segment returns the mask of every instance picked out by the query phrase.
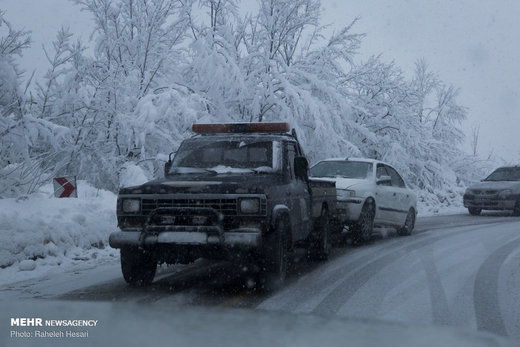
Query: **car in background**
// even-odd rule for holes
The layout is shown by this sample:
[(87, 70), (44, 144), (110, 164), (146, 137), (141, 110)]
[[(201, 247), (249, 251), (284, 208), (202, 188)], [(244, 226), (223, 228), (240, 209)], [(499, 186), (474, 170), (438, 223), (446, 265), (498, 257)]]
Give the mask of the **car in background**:
[(520, 166), (508, 166), (498, 168), (494, 171), (486, 178), (480, 182), (468, 187), (463, 197), (464, 208), (465, 206), (471, 215), (479, 215), (484, 210), (511, 210), (514, 216), (520, 216)]
[(388, 226), (396, 228), (399, 235), (410, 235), (414, 228), (417, 211), (417, 199), (415, 194), (407, 185), (399, 173), (390, 165), (377, 160), (357, 158), (336, 158), (320, 161), (310, 168), (311, 176), (322, 179), (328, 179), (336, 183), (337, 199), (336, 214), (332, 217), (333, 229), (336, 233), (342, 231), (344, 226), (348, 226), (352, 233), (352, 237), (355, 242), (367, 242), (371, 237), (374, 226)]

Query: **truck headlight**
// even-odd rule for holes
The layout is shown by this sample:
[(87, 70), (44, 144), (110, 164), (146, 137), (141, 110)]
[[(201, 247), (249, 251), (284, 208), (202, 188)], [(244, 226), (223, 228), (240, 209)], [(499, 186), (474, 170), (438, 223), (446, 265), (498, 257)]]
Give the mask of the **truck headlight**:
[(259, 213), (260, 211), (260, 200), (257, 198), (243, 198), (245, 199), (241, 199), (239, 205), (240, 209), (240, 213), (245, 214), (252, 214)]
[(122, 208), (123, 212), (130, 213), (134, 213), (139, 211), (140, 209), (140, 200), (136, 199), (124, 199), (122, 203)]
[(356, 196), (356, 192), (354, 190), (338, 189), (337, 190), (337, 199), (340, 200), (346, 200), (348, 199)]
[(505, 199), (510, 195), (512, 194), (512, 190), (508, 189), (500, 191), (498, 195), (501, 199)]

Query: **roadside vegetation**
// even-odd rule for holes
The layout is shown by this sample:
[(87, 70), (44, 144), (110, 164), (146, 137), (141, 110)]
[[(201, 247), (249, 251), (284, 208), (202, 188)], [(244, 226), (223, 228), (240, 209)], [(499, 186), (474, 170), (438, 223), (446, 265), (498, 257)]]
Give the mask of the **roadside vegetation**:
[[(420, 201), (431, 206), (456, 204), (468, 181), (484, 175), (495, 164), (461, 151), (464, 136), (460, 124), (468, 115), (465, 107), (457, 102), (457, 88), (442, 81), (423, 59), (417, 59), (414, 75), (409, 79), (395, 61), (386, 61), (379, 55), (363, 61), (356, 56), (362, 47), (364, 34), (356, 32), (356, 18), (326, 37), (326, 24), (320, 20), (320, 0), (259, 0), (258, 12), (241, 16), (237, 0), (75, 0), (77, 4), (92, 16), (92, 41), (73, 42), (71, 33), (64, 29), (58, 32), (52, 47), (44, 47), (50, 67), (42, 80), (34, 81), (30, 72), (21, 71), (16, 61), (31, 43), (30, 33), (10, 26), (6, 12), (0, 14), (0, 198), (32, 194), (53, 177), (74, 175), (96, 187), (115, 191), (123, 184), (125, 171), (137, 172), (148, 178), (161, 174), (163, 161), (189, 133), (191, 124), (197, 122), (255, 122), (286, 121), (295, 127), (311, 161), (334, 156), (376, 158), (391, 163), (418, 193)], [(86, 46), (94, 46), (93, 54), (86, 54)]]

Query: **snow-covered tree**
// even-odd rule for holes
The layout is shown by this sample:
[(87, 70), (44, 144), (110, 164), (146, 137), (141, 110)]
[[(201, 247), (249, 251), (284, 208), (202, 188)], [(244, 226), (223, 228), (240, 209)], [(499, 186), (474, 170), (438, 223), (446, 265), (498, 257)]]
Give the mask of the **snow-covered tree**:
[[(385, 160), (393, 164), (413, 187), (433, 193), (443, 187), (463, 184), (468, 173), (466, 156), (459, 148), (463, 137), (459, 124), (466, 117), (466, 109), (457, 102), (457, 89), (442, 82), (422, 59), (417, 62), (414, 78), (408, 79), (396, 63), (376, 56), (360, 62), (356, 56), (365, 35), (355, 33), (356, 20), (326, 38), (320, 20), (320, 0), (259, 0), (258, 12), (240, 16), (238, 0), (74, 0), (94, 18), (93, 32), (94, 56), (85, 56), (84, 44), (72, 41), (72, 35), (65, 29), (60, 30), (53, 46), (45, 50), (50, 67), (43, 80), (37, 82), (34, 89), (23, 89), (14, 58), (29, 44), (28, 33), (13, 31), (3, 19), (0, 24), (9, 31), (0, 42), (0, 80), (2, 84), (0, 99), (2, 142), (10, 151), (2, 151), (2, 159), (30, 172), (32, 183), (54, 175), (76, 175), (98, 186), (115, 190), (119, 186), (121, 172), (130, 166), (139, 167), (149, 177), (158, 175), (161, 163), (155, 158), (164, 159), (185, 138), (192, 123), (234, 121), (249, 122), (286, 121), (295, 127), (311, 161), (332, 156), (366, 156)], [(7, 42), (17, 42), (15, 50), (1, 49)]]

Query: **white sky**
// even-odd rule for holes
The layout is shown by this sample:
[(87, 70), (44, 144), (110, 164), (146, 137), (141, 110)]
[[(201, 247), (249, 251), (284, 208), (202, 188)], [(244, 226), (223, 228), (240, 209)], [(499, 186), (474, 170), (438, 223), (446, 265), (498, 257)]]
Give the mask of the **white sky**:
[(468, 120), (463, 124), (467, 134), (473, 124), (481, 124), (479, 154), (487, 155), (492, 151), (508, 160), (520, 161), (520, 66), (520, 1), (516, 0), (356, 0), (323, 0), (323, 20), (337, 26), (356, 17), (362, 17), (355, 28), (367, 34), (361, 48), (361, 54), (365, 56), (382, 53), (385, 59), (393, 60), (408, 73), (412, 74), (416, 58), (425, 58), (432, 70), (438, 73), (445, 82), (460, 88), (459, 102), (468, 108)]
[[(361, 57), (382, 53), (385, 60), (394, 60), (407, 73), (411, 75), (416, 59), (424, 57), (433, 71), (437, 72), (446, 83), (452, 84), (461, 89), (459, 102), (469, 109), (468, 119), (463, 125), (468, 136), (472, 124), (481, 124), (479, 154), (486, 156), (492, 151), (505, 159), (520, 162), (520, 85), (520, 0), (323, 0), (323, 24), (328, 23), (337, 28), (347, 25), (356, 17), (361, 17), (354, 30), (367, 34), (360, 51)], [(68, 0), (0, 0), (0, 9), (7, 12), (6, 17), (17, 29), (22, 27), (32, 31), (33, 48), (25, 53), (22, 63), (23, 68), (30, 72), (35, 68), (42, 72), (46, 67), (41, 45), (49, 46), (61, 25), (69, 26), (72, 31), (87, 40), (91, 32), (89, 18)], [(242, 0), (242, 10), (246, 10), (255, 4), (255, 0)]]

